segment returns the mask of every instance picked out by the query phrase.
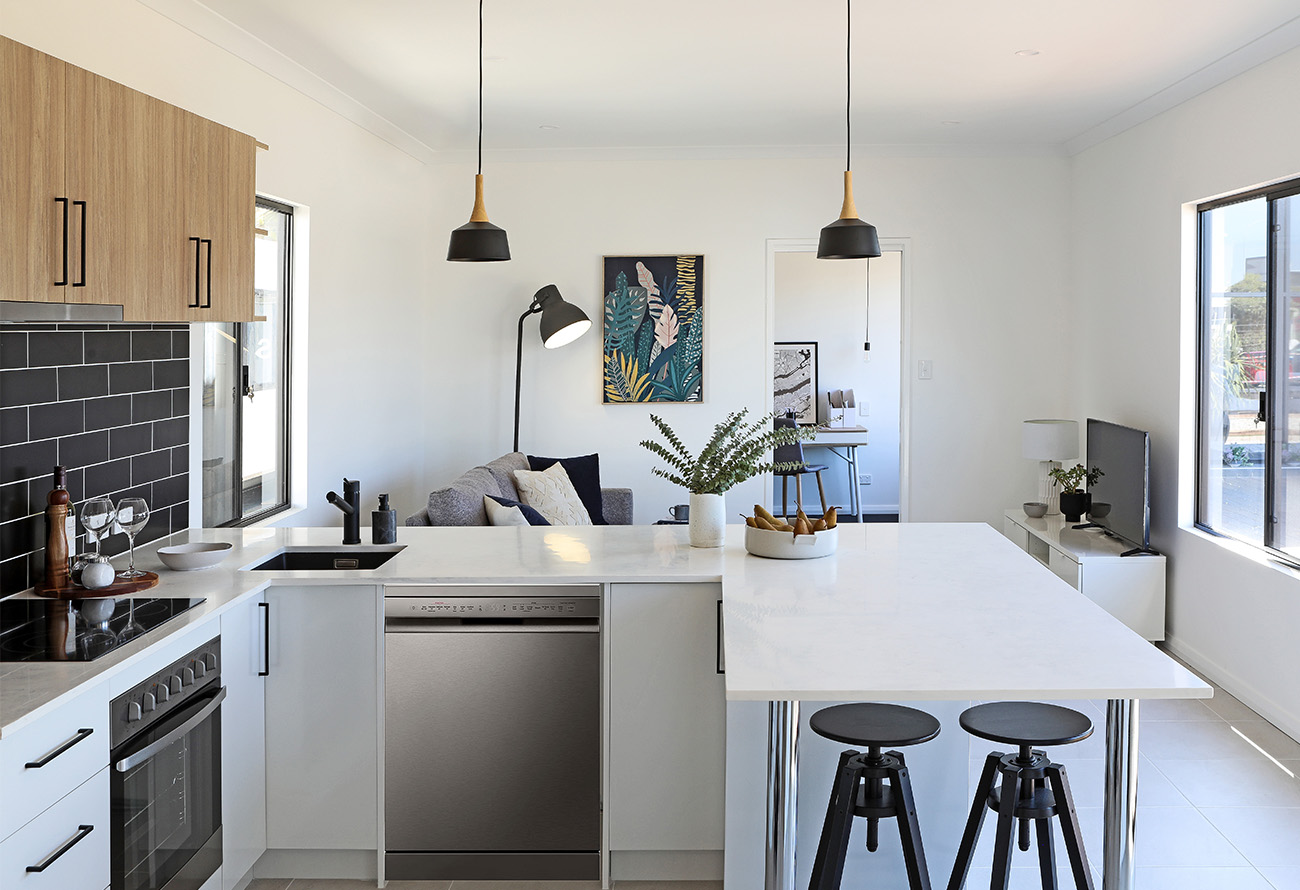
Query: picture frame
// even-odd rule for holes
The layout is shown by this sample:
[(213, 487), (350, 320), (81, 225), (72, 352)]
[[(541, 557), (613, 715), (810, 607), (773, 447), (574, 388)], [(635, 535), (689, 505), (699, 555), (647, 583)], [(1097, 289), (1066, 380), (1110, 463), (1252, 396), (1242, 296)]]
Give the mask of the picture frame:
[(817, 421), (818, 378), (817, 355), (818, 342), (814, 341), (783, 341), (774, 343), (773, 386), (773, 410), (777, 417), (783, 416), (792, 411), (798, 424), (815, 425)]
[(661, 402), (702, 402), (704, 397), (704, 257), (701, 253), (634, 256), (603, 256), (603, 404)]

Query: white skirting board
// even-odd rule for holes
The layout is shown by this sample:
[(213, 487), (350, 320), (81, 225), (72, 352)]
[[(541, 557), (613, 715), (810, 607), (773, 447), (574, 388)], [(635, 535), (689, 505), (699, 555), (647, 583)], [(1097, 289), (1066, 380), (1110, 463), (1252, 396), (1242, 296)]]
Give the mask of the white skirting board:
[(611, 877), (615, 881), (721, 881), (723, 877), (723, 850), (683, 851), (611, 851)]
[(258, 878), (330, 878), (377, 881), (377, 859), (375, 850), (322, 850), (300, 849), (269, 849), (259, 859), (253, 870), (254, 876)]
[[(1239, 677), (1229, 669), (1204, 656), (1200, 651), (1171, 635), (1167, 635), (1162, 644), (1163, 648), (1186, 663), (1196, 672), (1203, 675), (1207, 681), (1220, 687), (1249, 707), (1263, 718), (1294, 739), (1300, 740), (1300, 716), (1282, 709), (1261, 694), (1247, 681)], [(1213, 699), (1205, 699), (1205, 704), (1212, 704)]]

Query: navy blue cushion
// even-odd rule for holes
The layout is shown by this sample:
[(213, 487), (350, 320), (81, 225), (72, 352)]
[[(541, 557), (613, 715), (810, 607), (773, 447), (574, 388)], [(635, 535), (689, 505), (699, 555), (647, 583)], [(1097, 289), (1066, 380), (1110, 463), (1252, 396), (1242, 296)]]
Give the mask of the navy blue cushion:
[(565, 458), (540, 457), (529, 455), (527, 459), (531, 470), (538, 471), (545, 470), (558, 462), (563, 466), (579, 498), (587, 510), (593, 525), (608, 525), (603, 513), (603, 504), (601, 491), (598, 453), (589, 455)]
[(487, 495), (493, 501), (505, 507), (518, 507), (530, 526), (550, 526), (551, 524), (544, 516), (533, 507), (514, 500), (503, 497)]

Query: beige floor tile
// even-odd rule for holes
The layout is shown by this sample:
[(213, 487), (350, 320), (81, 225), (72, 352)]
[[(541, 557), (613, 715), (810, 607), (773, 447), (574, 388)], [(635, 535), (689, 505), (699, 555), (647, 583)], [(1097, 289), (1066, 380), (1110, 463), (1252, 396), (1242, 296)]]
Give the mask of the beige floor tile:
[(245, 890), (288, 890), (291, 882), (287, 879), (254, 879)]
[(1246, 705), (1225, 691), (1216, 687), (1213, 698), (1203, 700), (1205, 706), (1226, 720), (1257, 720), (1261, 719), (1259, 715)]
[[(1009, 884), (1009, 890), (1041, 890), (1040, 870), (1036, 867), (1022, 867), (1016, 866), (1011, 869)], [(992, 877), (992, 866), (971, 867), (964, 886), (969, 890), (988, 887)], [(1075, 884), (1068, 866), (1064, 868), (1057, 866), (1057, 883), (1060, 888), (1074, 888)], [(931, 882), (933, 887), (946, 887), (951, 867), (946, 867), (940, 872), (936, 872), (932, 864)], [(1020, 854), (1026, 857), (1030, 854)]]
[(1228, 868), (1183, 868), (1179, 867), (1163, 868), (1141, 867), (1136, 869), (1135, 878), (1136, 890), (1273, 890), (1268, 881), (1253, 867)]
[(600, 890), (600, 881), (455, 881), (452, 885), (452, 890)]
[(723, 882), (719, 881), (615, 881), (613, 890), (723, 890)]
[(1230, 728), (1244, 736), (1252, 743), (1260, 747), (1271, 756), (1278, 759), (1300, 759), (1300, 743), (1290, 737), (1267, 721), (1248, 721), (1240, 720), (1227, 723)]
[(389, 881), (386, 886), (387, 890), (449, 890), (452, 886), (452, 882), (448, 881)]
[(1248, 757), (1236, 759), (1206, 761), (1164, 760), (1158, 768), (1171, 783), (1194, 805), (1200, 807), (1227, 807), (1248, 806), (1271, 807), (1300, 807), (1300, 761), (1284, 761), (1280, 766), (1263, 757)]
[(1138, 710), (1140, 723), (1179, 721), (1218, 721), (1224, 719), (1200, 700), (1188, 699), (1153, 699), (1141, 701)]
[(1258, 869), (1275, 890), (1300, 890), (1300, 867), (1290, 868), (1283, 867), (1281, 868), (1264, 868)]
[(1200, 811), (1256, 868), (1273, 867), (1300, 867), (1300, 808), (1238, 807), (1234, 808), (1206, 808)]
[(1187, 760), (1209, 760), (1231, 758), (1258, 757), (1258, 752), (1240, 735), (1234, 732), (1227, 723), (1215, 722), (1153, 722), (1142, 727), (1139, 734), (1139, 750), (1158, 765), (1164, 760), (1172, 759)]
[(301, 878), (296, 878), (289, 884), (289, 890), (376, 890), (376, 882), (372, 880)]

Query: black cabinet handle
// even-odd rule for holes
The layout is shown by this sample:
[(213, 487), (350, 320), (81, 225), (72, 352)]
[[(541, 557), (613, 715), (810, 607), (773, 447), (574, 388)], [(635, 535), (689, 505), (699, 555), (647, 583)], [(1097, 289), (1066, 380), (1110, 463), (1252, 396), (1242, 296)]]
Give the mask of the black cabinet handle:
[(94, 825), (79, 825), (77, 834), (38, 865), (25, 867), (27, 873), (41, 873), (65, 854), (94, 830)]
[(195, 286), (193, 302), (187, 303), (188, 308), (200, 308), (201, 268), (201, 239), (192, 236), (187, 239), (195, 243)]
[(25, 769), (37, 769), (42, 768), (62, 754), (93, 734), (93, 728), (80, 728), (75, 735), (38, 760), (25, 763)]
[(263, 610), (264, 652), (264, 668), (258, 672), (258, 676), (269, 676), (270, 642), (269, 611), (269, 602), (262, 602), (257, 605)]
[(80, 206), (82, 211), (81, 224), (80, 255), (80, 280), (73, 283), (72, 287), (82, 287), (86, 286), (86, 265), (87, 249), (86, 245), (87, 227), (87, 218), (88, 214), (86, 201), (72, 201), (73, 206)]
[(202, 239), (202, 243), (206, 244), (208, 249), (206, 272), (207, 281), (206, 288), (206, 301), (201, 308), (210, 309), (212, 304), (212, 239)]
[(716, 667), (716, 673), (720, 675), (725, 673), (725, 667), (723, 651), (723, 622), (722, 599), (717, 599), (717, 619), (716, 623), (717, 635), (715, 663)]
[(68, 286), (68, 246), (69, 224), (69, 199), (65, 197), (59, 197), (54, 199), (56, 203), (61, 203), (63, 212), (62, 231), (62, 270), (61, 279), (54, 282), (54, 286)]

